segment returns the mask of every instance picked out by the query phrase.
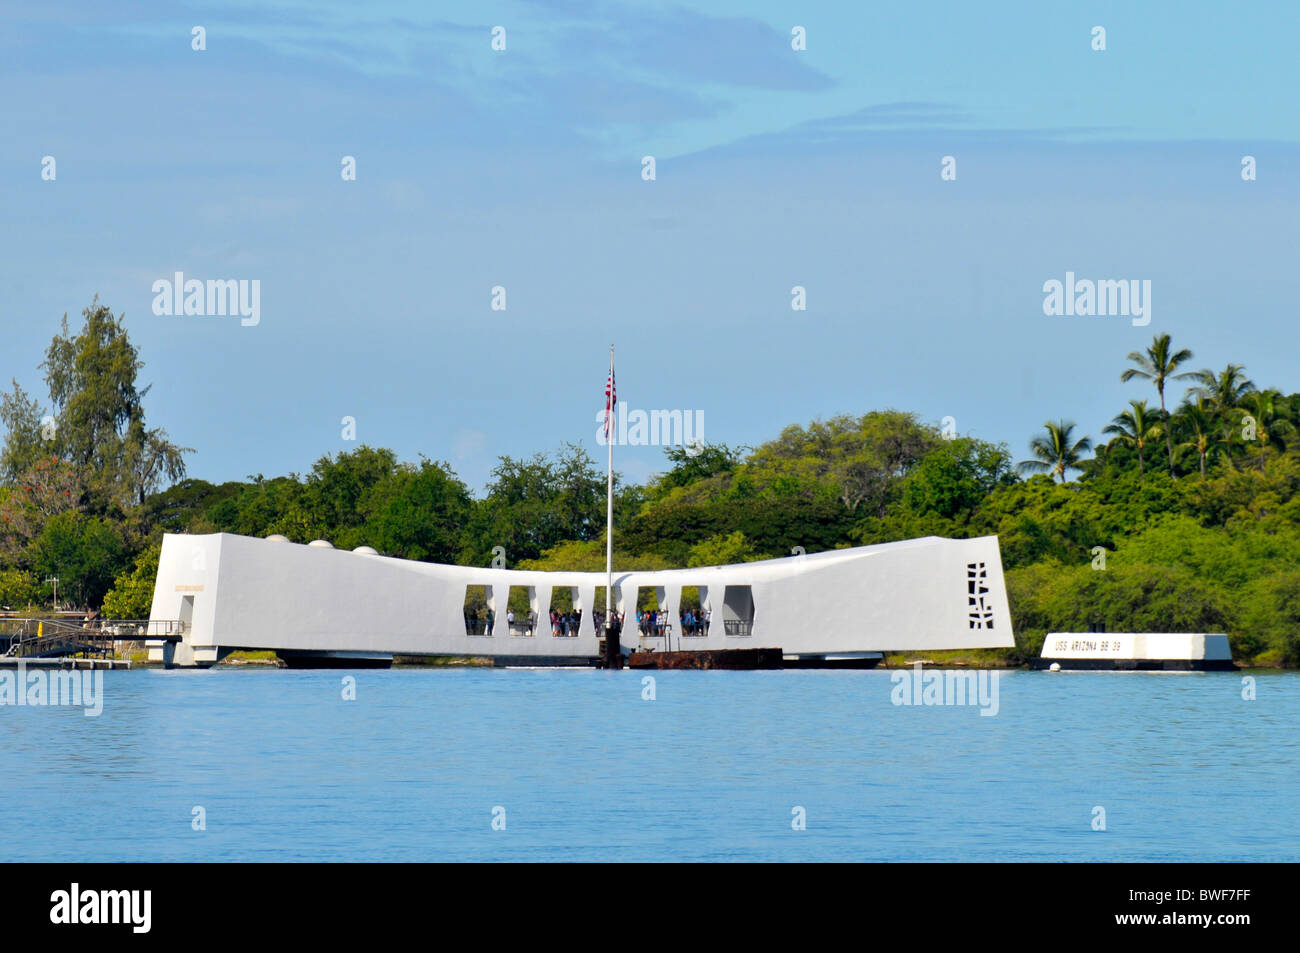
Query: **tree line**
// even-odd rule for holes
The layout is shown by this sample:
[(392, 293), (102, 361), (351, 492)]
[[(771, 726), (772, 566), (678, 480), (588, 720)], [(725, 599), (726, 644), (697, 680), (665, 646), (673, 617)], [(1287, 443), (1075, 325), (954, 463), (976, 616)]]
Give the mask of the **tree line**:
[[(1120, 374), (1120, 381), (1147, 380), (1157, 390), (1159, 409), (1149, 406), (1147, 400), (1132, 400), (1101, 432), (1112, 437), (1101, 449), (1107, 457), (1117, 446), (1127, 449), (1136, 457), (1139, 474), (1145, 475), (1148, 461), (1162, 441), (1167, 453), (1167, 469), (1172, 480), (1195, 469), (1204, 480), (1209, 466), (1222, 457), (1237, 461), (1255, 453), (1259, 471), (1265, 471), (1269, 448), (1284, 452), (1297, 433), (1295, 401), (1274, 388), (1259, 388), (1246, 376), (1244, 365), (1229, 363), (1219, 373), (1210, 368), (1184, 371), (1195, 355), (1187, 349), (1174, 350), (1169, 333), (1156, 336), (1148, 348), (1128, 354), (1131, 365)], [(1067, 472), (1084, 469), (1085, 455), (1095, 449), (1091, 436), (1075, 437), (1076, 424), (1063, 419), (1044, 423), (1044, 432), (1030, 440), (1031, 458), (1016, 465), (1021, 473), (1051, 473), (1064, 484)], [(1171, 381), (1192, 381), (1175, 412), (1166, 408), (1166, 391)]]
[[(911, 413), (887, 408), (794, 425), (759, 446), (668, 447), (663, 471), (642, 485), (616, 480), (616, 567), (649, 569), (713, 565), (932, 535), (999, 535), (1017, 637), (1014, 659), (1036, 654), (1047, 630), (1077, 631), (1099, 622), (1111, 630), (1229, 631), (1239, 660), (1300, 665), (1300, 459), (1293, 439), (1300, 422), (1300, 395), (1254, 385), (1240, 364), (1191, 371), (1193, 355), (1162, 334), (1119, 369), (1116, 399), (1133, 383), (1154, 386), (1156, 403), (1134, 398), (1101, 428), (1097, 444), (1067, 418), (1048, 422), (1018, 464), (1007, 446), (946, 432)], [(50, 605), (56, 575), (60, 600), (125, 619), (148, 615), (162, 533), (281, 534), (298, 543), (325, 538), (341, 549), (367, 545), (393, 557), (487, 566), (502, 553), (509, 567), (580, 571), (604, 568), (605, 473), (578, 443), (520, 458), (501, 457), (481, 495), (474, 494), (445, 461), (401, 461), (391, 450), (366, 446), (322, 457), (305, 473), (214, 484), (186, 476), (187, 449), (146, 423), (140, 359), (120, 318), (95, 301), (75, 335), (64, 320), (41, 365), (50, 396), (46, 407), (15, 384), (0, 401), (5, 440), (0, 456), (0, 605)]]

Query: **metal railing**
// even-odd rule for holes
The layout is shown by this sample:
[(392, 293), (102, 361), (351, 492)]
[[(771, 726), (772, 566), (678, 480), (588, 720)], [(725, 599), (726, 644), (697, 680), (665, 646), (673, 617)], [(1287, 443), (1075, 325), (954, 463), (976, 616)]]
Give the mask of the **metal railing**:
[(153, 639), (176, 640), (181, 638), (190, 626), (181, 620), (133, 620), (46, 618), (7, 616), (0, 618), (0, 637), (17, 636), (34, 633), (40, 628), (50, 629), (54, 628), (67, 629), (111, 636), (116, 639)]
[(750, 636), (752, 633), (753, 620), (727, 619), (724, 622), (725, 634), (728, 636)]
[[(500, 620), (493, 620), (491, 630), (487, 618), (481, 618), (473, 616), (464, 616), (466, 636), (491, 637)], [(507, 620), (504, 625), (505, 633), (510, 636), (517, 637), (532, 637), (536, 635), (537, 624), (536, 620), (517, 620), (511, 621)]]
[(180, 620), (114, 620), (94, 619), (81, 621), (7, 617), (0, 620), (0, 645), (4, 645), (3, 657), (28, 658), (79, 655), (86, 657), (108, 658), (114, 656), (114, 643), (121, 641), (157, 640), (176, 641), (182, 638), (188, 625)]

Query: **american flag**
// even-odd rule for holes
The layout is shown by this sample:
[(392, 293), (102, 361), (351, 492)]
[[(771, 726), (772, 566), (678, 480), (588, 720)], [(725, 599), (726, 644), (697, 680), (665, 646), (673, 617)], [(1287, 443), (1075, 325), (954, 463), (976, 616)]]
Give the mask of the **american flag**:
[(611, 433), (614, 411), (617, 404), (614, 370), (611, 366), (605, 390), (606, 403), (605, 410), (604, 432), (607, 440)]

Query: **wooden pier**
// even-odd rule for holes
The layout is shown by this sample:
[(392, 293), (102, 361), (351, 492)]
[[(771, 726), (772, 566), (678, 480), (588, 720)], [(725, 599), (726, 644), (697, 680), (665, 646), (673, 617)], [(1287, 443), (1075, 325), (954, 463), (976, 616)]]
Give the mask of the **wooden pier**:
[(82, 670), (100, 670), (131, 669), (133, 663), (129, 660), (112, 658), (93, 658), (71, 656), (55, 657), (22, 657), (0, 656), (0, 669), (16, 669), (22, 667), (28, 670), (41, 669)]

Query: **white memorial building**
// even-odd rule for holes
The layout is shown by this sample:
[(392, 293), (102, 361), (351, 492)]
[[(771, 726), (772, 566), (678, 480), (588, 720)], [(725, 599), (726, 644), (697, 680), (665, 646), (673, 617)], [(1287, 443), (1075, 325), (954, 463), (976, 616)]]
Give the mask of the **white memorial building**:
[[(235, 650), (273, 650), (291, 667), (387, 665), (396, 656), (490, 657), (498, 665), (591, 665), (598, 658), (600, 634), (593, 618), (603, 602), (606, 573), (532, 571), (443, 565), (380, 556), (369, 548), (339, 551), (323, 540), (299, 545), (278, 537), (261, 539), (224, 534), (164, 536), (150, 619), (181, 621), (183, 636), (150, 643), (150, 659), (181, 667), (206, 667)], [(613, 572), (613, 604), (624, 616), (623, 649), (670, 651), (779, 648), (789, 664), (868, 667), (885, 652), (1012, 647), (1013, 637), (997, 537), (955, 540), (933, 537), (725, 566), (663, 571)], [(659, 632), (643, 635), (634, 621), (648, 589), (666, 619)], [(549, 616), (557, 594), (582, 617), (568, 632), (554, 633)], [(529, 607), (509, 621), (508, 604)], [(692, 610), (683, 623), (684, 604)]]

